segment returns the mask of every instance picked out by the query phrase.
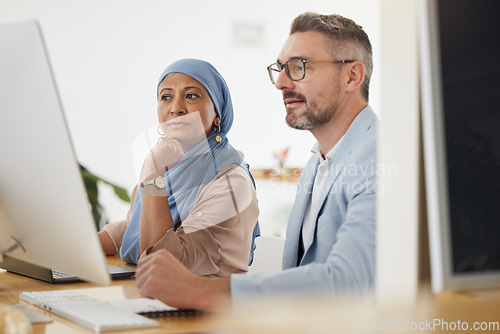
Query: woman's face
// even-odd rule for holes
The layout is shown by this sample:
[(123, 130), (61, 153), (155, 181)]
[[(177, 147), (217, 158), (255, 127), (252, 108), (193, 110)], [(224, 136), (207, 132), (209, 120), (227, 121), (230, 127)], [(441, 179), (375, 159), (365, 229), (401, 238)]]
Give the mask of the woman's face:
[(183, 147), (184, 151), (187, 151), (203, 140), (206, 139), (213, 130), (214, 122), (216, 115), (215, 109), (209, 94), (205, 87), (196, 80), (186, 74), (180, 73), (171, 73), (165, 77), (158, 87), (158, 118), (162, 129), (166, 136), (179, 141)]

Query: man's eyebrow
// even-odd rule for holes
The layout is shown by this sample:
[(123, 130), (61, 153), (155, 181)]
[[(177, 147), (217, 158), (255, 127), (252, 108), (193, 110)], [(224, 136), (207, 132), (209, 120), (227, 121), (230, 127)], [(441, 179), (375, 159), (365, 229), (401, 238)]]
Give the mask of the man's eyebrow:
[[(307, 59), (306, 57), (300, 56), (292, 56), (294, 57), (290, 57), (287, 61), (294, 60), (300, 60)], [(279, 64), (284, 64), (282, 63), (281, 63), (279, 59), (278, 59), (275, 61)]]

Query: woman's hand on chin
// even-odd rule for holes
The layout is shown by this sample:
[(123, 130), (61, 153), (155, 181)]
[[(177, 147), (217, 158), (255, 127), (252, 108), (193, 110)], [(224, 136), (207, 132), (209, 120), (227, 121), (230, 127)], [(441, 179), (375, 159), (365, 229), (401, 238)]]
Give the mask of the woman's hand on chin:
[(158, 140), (155, 147), (151, 151), (146, 158), (141, 171), (140, 180), (141, 183), (151, 180), (159, 176), (163, 176), (165, 172), (173, 167), (181, 160), (184, 155), (184, 152), (180, 143), (176, 140), (162, 135)]

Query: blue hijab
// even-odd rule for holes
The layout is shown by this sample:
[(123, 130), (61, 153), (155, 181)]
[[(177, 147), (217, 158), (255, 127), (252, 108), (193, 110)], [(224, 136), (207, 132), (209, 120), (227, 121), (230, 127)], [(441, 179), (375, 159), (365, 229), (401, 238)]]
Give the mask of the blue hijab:
[[(158, 87), (165, 77), (172, 73), (183, 73), (193, 78), (203, 85), (209, 93), (217, 114), (221, 120), (219, 136), (223, 139), (220, 143), (215, 140), (216, 134), (214, 130), (205, 141), (203, 140), (186, 153), (178, 164), (166, 172), (164, 176), (168, 182), (166, 190), (175, 231), (186, 218), (194, 205), (202, 189), (221, 171), (231, 164), (237, 164), (247, 172), (255, 186), (254, 180), (249, 170), (249, 165), (243, 161), (241, 155), (230, 145), (226, 136), (232, 126), (234, 114), (230, 93), (225, 81), (216, 69), (208, 62), (195, 59), (183, 59), (173, 63), (164, 70), (158, 81)], [(123, 237), (120, 255), (123, 261), (136, 264), (140, 256), (139, 239), (139, 229), (142, 203), (143, 189), (139, 189), (134, 202), (130, 221)], [(253, 254), (255, 247), (255, 238), (261, 234), (258, 222), (254, 229), (253, 233), (249, 264), (253, 262)]]

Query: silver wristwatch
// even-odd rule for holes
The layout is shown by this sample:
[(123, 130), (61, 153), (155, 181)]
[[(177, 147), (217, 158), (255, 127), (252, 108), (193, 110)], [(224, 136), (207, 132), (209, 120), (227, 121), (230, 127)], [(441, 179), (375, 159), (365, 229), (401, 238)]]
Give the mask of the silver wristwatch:
[(166, 188), (166, 181), (164, 177), (162, 176), (158, 176), (153, 179), (149, 180), (147, 180), (141, 183), (140, 186), (144, 188), (145, 186), (150, 185), (154, 185), (158, 188), (161, 189)]

